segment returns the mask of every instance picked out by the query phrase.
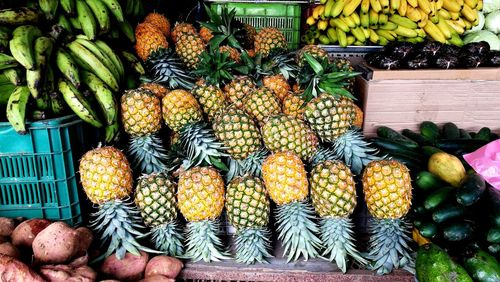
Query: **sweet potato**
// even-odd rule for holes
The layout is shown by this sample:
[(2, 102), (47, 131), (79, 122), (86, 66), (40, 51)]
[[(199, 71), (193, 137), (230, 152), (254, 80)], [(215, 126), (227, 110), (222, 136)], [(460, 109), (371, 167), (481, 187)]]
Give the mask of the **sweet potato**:
[(36, 263), (49, 264), (61, 264), (67, 262), (75, 256), (80, 248), (79, 243), (80, 238), (78, 232), (63, 222), (54, 222), (38, 234), (32, 244), (34, 257)]
[(6, 255), (9, 256), (16, 258), (19, 258), (20, 256), (19, 250), (9, 242), (3, 242), (5, 243), (0, 243), (0, 254)]
[(11, 218), (0, 217), (0, 236), (10, 236), (15, 228), (15, 220)]
[(101, 272), (109, 276), (117, 279), (123, 281), (136, 281), (141, 279), (149, 258), (148, 254), (142, 251), (141, 251), (139, 256), (134, 255), (130, 253), (126, 253), (125, 257), (120, 261), (114, 254), (110, 256), (105, 259), (101, 266)]
[(97, 276), (96, 272), (86, 265), (75, 268), (65, 265), (48, 265), (40, 267), (40, 272), (47, 281), (52, 282), (63, 282), (72, 281), (87, 282), (91, 282), (95, 281)]
[(23, 222), (18, 225), (13, 231), (11, 235), (12, 242), (14, 246), (19, 247), (23, 247), (31, 249), (33, 241), (38, 233), (39, 233), (48, 226), (49, 226), (51, 222), (47, 220), (43, 219), (31, 219)]
[(79, 248), (77, 252), (79, 254), (85, 254), (89, 248), (93, 241), (94, 237), (92, 232), (89, 228), (85, 227), (80, 227), (76, 229), (77, 234), (78, 232), (79, 240)]
[(156, 275), (161, 275), (165, 276), (169, 278), (176, 278), (180, 272), (183, 267), (183, 263), (178, 259), (172, 257), (164, 256), (156, 256), (149, 261), (146, 267), (145, 273), (145, 277)]
[(175, 279), (172, 279), (162, 275), (154, 275), (145, 278), (137, 282), (175, 282)]
[(36, 273), (30, 269), (27, 265), (20, 261), (10, 256), (0, 255), (0, 281), (11, 282), (44, 282), (45, 280)]
[(10, 242), (10, 238), (5, 236), (0, 236), (0, 243), (9, 242)]

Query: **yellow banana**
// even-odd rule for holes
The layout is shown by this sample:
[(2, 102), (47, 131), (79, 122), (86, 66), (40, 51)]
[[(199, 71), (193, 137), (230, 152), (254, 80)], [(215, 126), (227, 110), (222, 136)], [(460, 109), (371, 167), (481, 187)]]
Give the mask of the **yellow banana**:
[(423, 11), (426, 13), (424, 14), (429, 14), (431, 13), (431, 9), (430, 5), (429, 0), (417, 0), (419, 8)]
[(325, 7), (324, 5), (320, 5), (318, 9), (318, 16), (321, 16), (319, 17), (323, 16)]
[(410, 38), (418, 36), (416, 31), (414, 29), (410, 29), (402, 26), (398, 26), (394, 31), (397, 35), (399, 35)]
[(369, 19), (370, 25), (377, 25), (378, 23), (379, 15), (375, 10), (371, 10), (369, 14)]
[(365, 38), (369, 38), (370, 34), (369, 30), (366, 28), (361, 27), (361, 29), (363, 32), (365, 36)]
[(452, 20), (458, 20), (460, 17), (460, 13), (458, 12), (449, 12), (450, 15)]
[(438, 14), (441, 19), (445, 19), (447, 20), (451, 19), (451, 14), (447, 11), (443, 9), (439, 10), (438, 9)]
[(361, 27), (351, 28), (351, 33), (357, 40), (361, 42), (365, 42), (366, 41), (366, 37)]
[(437, 10), (436, 7), (436, 2), (433, 0), (431, 1), (429, 1), (431, 10), (431, 13), (429, 13), (433, 16), (436, 15)]
[(421, 21), (421, 15), (419, 11), (415, 8), (411, 7), (413, 6), (408, 6), (407, 11), (406, 17), (410, 19), (411, 20), (416, 23)]
[(476, 10), (481, 11), (483, 8), (483, 0), (478, 0), (477, 7), (476, 5)]
[(347, 17), (341, 16), (340, 19), (341, 20), (349, 26), (349, 28), (355, 28), (357, 26), (355, 22), (349, 17)]
[(427, 23), (423, 28), (427, 34), (433, 38), (434, 40), (442, 43), (446, 43), (446, 38), (436, 25), (430, 21), (427, 21)]
[(324, 12), (325, 13), (323, 13), (326, 18), (329, 17), (330, 17), (330, 15), (332, 8), (335, 3), (335, 0), (328, 0), (325, 5)]
[(316, 22), (316, 20), (312, 17), (314, 16), (309, 16), (306, 21), (306, 24), (310, 26), (314, 25)]
[(378, 23), (379, 25), (383, 25), (387, 23), (388, 21), (388, 15), (386, 14), (380, 14), (379, 16)]
[(443, 4), (444, 0), (435, 0), (436, 11), (438, 11), (442, 9)]
[(327, 0), (320, 0), (320, 4), (324, 4), (327, 3)]
[(360, 5), (362, 0), (350, 0), (345, 6), (343, 10), (343, 15), (347, 17), (351, 15)]
[(451, 20), (446, 20), (446, 23), (452, 28), (459, 34), (463, 34), (465, 31), (464, 27), (461, 26), (456, 23), (455, 21)]
[(461, 18), (460, 18), (455, 21), (458, 25), (459, 25), (464, 28), (466, 27), (466, 25), (465, 21)]
[(332, 7), (330, 13), (330, 17), (336, 18), (337, 17), (341, 14), (343, 10), (347, 0), (337, 0)]
[(399, 9), (401, 2), (400, 0), (390, 0), (390, 6), (393, 11), (395, 11)]
[(390, 4), (389, 0), (379, 0), (382, 7), (382, 9), (384, 9), (389, 8)]
[(406, 28), (415, 29), (417, 28), (417, 24), (409, 18), (400, 16), (396, 14), (393, 14), (388, 20), (398, 25), (406, 27)]
[(384, 30), (376, 30), (376, 32), (379, 36), (380, 37), (386, 38), (386, 39), (390, 41), (394, 41), (396, 38), (397, 37), (393, 35), (390, 31)]
[(443, 0), (443, 8), (449, 11), (450, 12), (460, 12), (461, 8), (461, 7), (456, 0)]
[(407, 0), (400, 0), (400, 4), (398, 8), (398, 12), (401, 16), (405, 16), (407, 11), (407, 7), (408, 5)]
[(378, 44), (382, 46), (384, 46), (388, 44), (389, 42), (389, 40), (385, 38), (380, 36), (379, 39)]
[(368, 13), (370, 8), (370, 0), (362, 0), (361, 5), (360, 12), (363, 13)]
[(370, 34), (369, 38), (372, 43), (377, 44), (379, 41), (379, 35), (373, 30), (371, 29), (369, 30)]
[(428, 15), (424, 13), (421, 11), (419, 11), (421, 15), (421, 20), (416, 24), (421, 28), (422, 28), (426, 25), (429, 20), (429, 19)]
[(353, 13), (348, 17), (351, 19), (351, 20), (355, 22), (356, 26), (360, 26), (361, 25), (360, 18), (357, 12)]
[(466, 20), (464, 20), (466, 26), (465, 27), (466, 30), (470, 30), (471, 29), (473, 25), (470, 21)]
[(335, 43), (339, 42), (338, 41), (337, 33), (335, 29), (336, 28), (328, 28), (327, 33), (327, 35), (330, 40), (330, 42)]
[(416, 29), (416, 30), (418, 37), (425, 38), (426, 36), (426, 34), (424, 30), (420, 28)]
[(450, 39), (452, 35), (452, 31), (453, 29), (445, 22), (447, 21), (441, 20), (436, 25), (440, 30), (445, 37), (446, 39)]
[(387, 23), (383, 25), (379, 25), (379, 27), (377, 28), (384, 30), (395, 30), (398, 26), (398, 25), (394, 23), (389, 21), (388, 23), (387, 21)]
[(360, 21), (361, 25), (362, 26), (366, 28), (369, 27), (370, 24), (369, 19), (369, 14), (367, 13), (361, 13), (360, 17)]
[(465, 0), (464, 3), (472, 9), (476, 8), (476, 7), (478, 4), (478, 0)]
[(431, 21), (435, 24), (437, 24), (439, 21), (439, 17), (436, 13), (436, 15), (432, 15), (430, 18)]
[(464, 5), (462, 8), (461, 13), (468, 21), (473, 22), (478, 18), (478, 14), (477, 10), (473, 9), (467, 5)]
[(380, 13), (378, 12), (382, 11), (382, 7), (379, 1), (380, 0), (370, 0), (370, 5), (371, 9), (375, 11), (376, 13)]
[(343, 47), (347, 47), (348, 45), (347, 41), (347, 37), (346, 33), (341, 29), (339, 28), (336, 29), (337, 34), (337, 38), (340, 46)]
[(334, 18), (336, 19), (331, 19), (330, 22), (331, 23), (333, 22), (335, 26), (336, 27), (344, 32), (348, 32), (350, 31), (350, 27), (343, 21), (339, 18)]
[(463, 0), (456, 0), (456, 1), (460, 7), (464, 6), (465, 5), (465, 1)]
[(352, 45), (356, 42), (356, 38), (353, 36), (347, 36), (346, 41), (347, 39), (347, 45)]
[(418, 1), (416, 0), (407, 0), (408, 4), (414, 8), (418, 7)]
[(321, 7), (325, 7), (323, 5), (319, 5), (317, 6), (313, 9), (312, 15), (315, 20), (319, 19), (319, 12), (321, 8)]
[(320, 22), (319, 20), (317, 26), (319, 30), (326, 30), (328, 26), (328, 21), (324, 20), (320, 20)]

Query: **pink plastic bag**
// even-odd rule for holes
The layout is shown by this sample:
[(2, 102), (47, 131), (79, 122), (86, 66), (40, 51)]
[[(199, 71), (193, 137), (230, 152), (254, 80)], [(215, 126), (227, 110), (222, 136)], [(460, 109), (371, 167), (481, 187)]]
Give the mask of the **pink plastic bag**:
[(500, 139), (492, 142), (469, 154), (463, 156), (469, 165), (478, 173), (492, 186), (498, 190), (500, 190)]

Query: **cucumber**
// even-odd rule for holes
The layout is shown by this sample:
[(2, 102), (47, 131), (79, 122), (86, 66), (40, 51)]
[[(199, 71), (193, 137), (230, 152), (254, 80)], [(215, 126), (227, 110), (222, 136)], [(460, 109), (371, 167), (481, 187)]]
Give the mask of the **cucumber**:
[(441, 152), (443, 152), (444, 151), (440, 149), (433, 146), (423, 146), (421, 149), (423, 153), (426, 157), (429, 157), (436, 153)]
[(500, 281), (500, 265), (496, 259), (485, 251), (478, 249), (471, 255), (469, 254), (467, 258), (465, 258), (463, 265), (469, 274), (475, 281), (482, 282), (496, 282)]
[(489, 246), (488, 247), (488, 251), (492, 254), (496, 256), (500, 255), (500, 244), (493, 244)]
[(473, 230), (472, 225), (466, 222), (461, 222), (457, 223), (454, 223), (449, 225), (444, 228), (443, 229), (443, 236), (446, 240), (456, 242), (465, 240), (471, 237), (473, 233)]
[(491, 133), (490, 136), (490, 141), (493, 141), (499, 139), (500, 137), (499, 135), (495, 133)]
[(422, 221), (418, 220), (414, 220), (414, 222), (413, 223), (416, 228), (420, 228), (422, 225), (423, 224)]
[(425, 208), (424, 206), (420, 205), (419, 205), (413, 209), (416, 214), (418, 214), (422, 215), (427, 213), (428, 212)]
[(425, 145), (430, 144), (429, 140), (427, 139), (423, 136), (409, 129), (403, 129), (402, 131), (402, 135), (403, 135), (418, 143), (418, 144), (422, 146)]
[(442, 223), (449, 220), (454, 219), (460, 218), (464, 215), (464, 211), (463, 207), (457, 206), (448, 206), (440, 208), (433, 212), (432, 216), (433, 220), (437, 223)]
[(457, 190), (456, 199), (458, 203), (464, 206), (469, 206), (477, 202), (486, 190), (486, 183), (482, 176), (477, 173), (473, 172), (468, 174), (463, 183)]
[(460, 133), (459, 129), (454, 123), (450, 122), (443, 124), (442, 130), (443, 134), (442, 134), (444, 139), (459, 139), (460, 137)]
[(428, 210), (433, 210), (446, 201), (451, 195), (454, 189), (453, 187), (448, 186), (440, 188), (432, 193), (425, 199), (424, 203), (424, 207)]
[(484, 127), (480, 129), (474, 137), (474, 139), (478, 140), (489, 141), (490, 141), (490, 137), (491, 131), (488, 127)]
[(477, 139), (443, 139), (436, 142), (436, 147), (444, 151), (453, 153), (459, 151), (467, 152), (471, 152), (476, 150), (485, 145), (488, 144), (488, 141), (481, 140)]
[(423, 136), (431, 142), (434, 142), (440, 138), (439, 129), (439, 127), (434, 123), (430, 121), (425, 121), (421, 123), (420, 128), (420, 132), (422, 136)]
[(414, 148), (410, 148), (399, 143), (386, 138), (378, 137), (368, 140), (377, 146), (381, 148), (386, 149), (392, 151), (398, 151), (408, 155), (416, 156), (420, 155), (418, 153), (418, 149)]
[(496, 226), (490, 229), (487, 234), (487, 241), (491, 243), (498, 244), (500, 243), (500, 227), (496, 227)]
[(472, 139), (471, 135), (465, 130), (463, 129), (459, 129), (460, 133), (460, 138), (463, 139)]
[(448, 282), (472, 282), (472, 280), (465, 270), (458, 264), (454, 262), (446, 252), (435, 244), (430, 243), (422, 246), (418, 249), (415, 268), (416, 272), (416, 277), (418, 281), (425, 282), (445, 281)]
[(418, 188), (419, 188), (426, 191), (435, 189), (441, 187), (445, 185), (443, 181), (440, 180), (440, 178), (431, 173), (427, 171), (422, 171), (420, 172), (419, 172), (416, 178), (415, 182)]
[(411, 139), (386, 126), (381, 126), (377, 128), (377, 135), (380, 137), (391, 140), (392, 141), (398, 143), (407, 147), (410, 149), (415, 149), (419, 147), (419, 144)]
[(438, 227), (435, 223), (431, 222), (425, 222), (419, 227), (419, 231), (422, 236), (426, 238), (431, 239), (433, 238), (437, 235), (438, 231)]

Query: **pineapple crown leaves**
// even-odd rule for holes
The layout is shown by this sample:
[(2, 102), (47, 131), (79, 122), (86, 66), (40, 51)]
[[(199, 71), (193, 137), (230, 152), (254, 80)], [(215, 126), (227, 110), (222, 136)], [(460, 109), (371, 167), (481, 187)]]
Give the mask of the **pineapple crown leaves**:
[(251, 75), (255, 81), (259, 81), (261, 77), (277, 74), (282, 74), (287, 80), (296, 77), (299, 69), (294, 60), (295, 54), (281, 48), (277, 48), (272, 50), (267, 57), (263, 57), (261, 53), (257, 53), (252, 59), (246, 51), (242, 51), (241, 57), (242, 65), (247, 66), (241, 70), (245, 70), (245, 75)]
[(177, 56), (175, 51), (170, 48), (166, 49), (162, 48), (151, 53), (146, 63), (147, 72), (149, 77), (141, 77), (142, 82), (148, 82), (159, 83), (164, 85), (171, 89), (179, 89), (177, 88), (191, 89), (194, 84), (192, 77), (189, 72), (186, 71), (184, 65)]
[(276, 217), (278, 226), (277, 230), (279, 233), (278, 238), (284, 243), (284, 253), (287, 257), (287, 262), (294, 260), (297, 260), (302, 254), (307, 262), (309, 257), (314, 258), (319, 256), (317, 249), (321, 248), (322, 244), (320, 239), (315, 235), (320, 231), (315, 221), (315, 214), (313, 209), (310, 204), (305, 201), (298, 201), (289, 204), (278, 206), (276, 212)]
[(189, 162), (186, 160), (187, 158), (186, 152), (185, 152), (180, 144), (176, 143), (177, 144), (172, 144), (166, 154), (165, 161), (166, 164), (170, 164), (166, 167), (166, 171), (170, 172), (174, 172), (176, 171), (183, 166), (185, 167), (189, 165)]
[(344, 96), (356, 100), (356, 98), (348, 91), (344, 88), (348, 85), (347, 79), (357, 76), (361, 73), (357, 72), (352, 72), (339, 70), (335, 65), (329, 63), (328, 59), (324, 59), (319, 61), (309, 54), (305, 53), (304, 56), (308, 63), (300, 74), (298, 80), (301, 85), (307, 85), (303, 94), (304, 99), (306, 104), (315, 97), (324, 92), (338, 96)]
[(268, 263), (267, 258), (273, 257), (269, 251), (271, 249), (270, 236), (270, 231), (265, 228), (258, 229), (256, 228), (252, 228), (250, 229), (244, 229), (236, 233), (236, 253), (235, 257), (237, 262), (242, 263), (248, 264), (261, 263)]
[(178, 223), (174, 221), (174, 222), (167, 223), (156, 226), (151, 229), (151, 239), (156, 249), (163, 252), (167, 255), (177, 257), (184, 253), (184, 247), (182, 243), (184, 239)]
[(368, 267), (373, 270), (376, 270), (379, 275), (391, 273), (393, 269), (404, 268), (414, 273), (412, 267), (414, 264), (413, 258), (410, 253), (411, 248), (409, 246), (411, 239), (409, 236), (410, 225), (403, 219), (371, 219), (369, 223), (369, 231), (371, 235), (369, 242), (369, 253), (366, 258), (371, 261)]
[(147, 135), (149, 136), (135, 137), (131, 138), (129, 142), (130, 143), (128, 153), (131, 157), (134, 171), (138, 169), (143, 173), (149, 174), (155, 172), (160, 172), (166, 169), (165, 161), (166, 157), (166, 151), (162, 144), (162, 140), (155, 135)]
[(312, 170), (315, 166), (321, 162), (329, 160), (334, 161), (334, 160), (338, 160), (338, 156), (333, 149), (332, 149), (328, 147), (318, 147), (318, 148), (314, 153), (309, 160), (309, 170)]
[(245, 159), (241, 160), (236, 160), (228, 157), (229, 169), (225, 177), (227, 182), (229, 182), (236, 177), (248, 175), (260, 178), (262, 177), (262, 164), (265, 159), (270, 153), (265, 147), (261, 147), (256, 151), (252, 153)]
[(199, 22), (201, 26), (208, 28), (212, 32), (213, 36), (207, 44), (212, 48), (217, 48), (224, 43), (232, 47), (242, 50), (242, 47), (236, 38), (236, 34), (239, 30), (235, 24), (235, 20), (236, 10), (232, 8), (230, 12), (227, 7), (222, 7), (221, 15), (219, 15), (213, 11), (205, 4), (204, 7), (210, 20), (209, 22)]
[(323, 218), (320, 222), (320, 236), (325, 247), (325, 249), (322, 255), (329, 261), (334, 261), (341, 270), (345, 273), (347, 270), (347, 264), (348, 256), (350, 256), (357, 262), (362, 265), (367, 265), (368, 261), (364, 259), (356, 248), (354, 240), (353, 224), (350, 218)]
[(232, 72), (245, 72), (246, 70), (245, 66), (240, 66), (235, 62), (229, 58), (230, 56), (229, 52), (222, 52), (217, 48), (209, 48), (209, 50), (205, 50), (200, 56), (200, 61), (197, 68), (193, 73), (198, 76), (202, 78), (210, 84), (214, 85), (219, 87), (222, 83), (229, 81), (233, 79)]
[(222, 241), (219, 237), (219, 222), (215, 221), (203, 220), (204, 221), (192, 222), (188, 222), (187, 227), (187, 248), (186, 253), (181, 257), (193, 260), (194, 262), (202, 260), (206, 262), (219, 261), (229, 259), (228, 254), (224, 251), (222, 251), (223, 247)]

